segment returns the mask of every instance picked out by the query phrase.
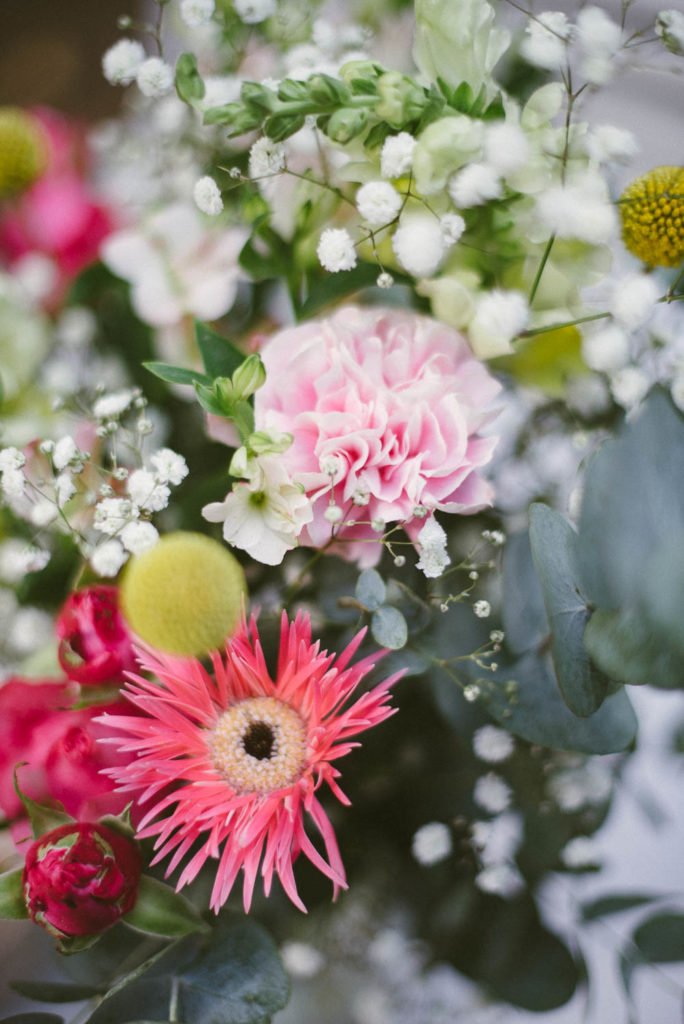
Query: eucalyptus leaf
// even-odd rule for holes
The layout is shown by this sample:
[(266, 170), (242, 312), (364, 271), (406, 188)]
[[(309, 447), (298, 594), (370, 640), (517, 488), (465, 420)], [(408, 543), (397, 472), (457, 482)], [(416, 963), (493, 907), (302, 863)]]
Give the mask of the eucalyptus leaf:
[(540, 580), (545, 605), (552, 631), (552, 655), (560, 690), (569, 708), (578, 716), (587, 717), (599, 708), (608, 693), (609, 679), (593, 665), (583, 643), (584, 633), (590, 614), (580, 583), (577, 549), (578, 537), (570, 524), (558, 513), (542, 504), (533, 504), (530, 511), (530, 542), (533, 559)]
[(684, 961), (684, 913), (664, 912), (654, 916), (639, 925), (632, 935), (632, 939), (646, 962), (651, 963), (666, 963)]
[(384, 603), (386, 595), (386, 588), (381, 576), (375, 569), (366, 569), (360, 575), (356, 584), (355, 593), (357, 599), (367, 610), (374, 611)]
[(60, 1003), (78, 1002), (96, 997), (101, 994), (101, 990), (92, 986), (52, 981), (15, 980), (10, 983), (10, 987), (18, 993), (37, 1002)]
[(510, 535), (503, 552), (503, 589), (502, 612), (506, 646), (513, 654), (523, 654), (539, 648), (549, 635), (550, 631), (542, 590), (533, 562), (528, 531)]
[(391, 650), (398, 650), (404, 647), (408, 638), (408, 629), (406, 621), (402, 613), (397, 609), (387, 605), (383, 605), (374, 612), (371, 619), (371, 633), (377, 644)]
[(235, 345), (200, 321), (195, 321), (196, 337), (206, 374), (213, 379), (220, 376), (230, 377), (245, 359), (245, 354), (238, 349)]
[(64, 1019), (60, 1016), (52, 1013), (36, 1012), (29, 1012), (14, 1015), (0, 1019), (0, 1024), (64, 1024)]
[(653, 893), (648, 894), (642, 893), (627, 893), (625, 894), (616, 894), (600, 897), (594, 900), (581, 904), (581, 915), (583, 921), (590, 921), (620, 913), (654, 902), (663, 898), (663, 894)]
[(481, 692), (480, 699), (489, 714), (505, 728), (531, 743), (552, 748), (586, 753), (603, 754), (625, 750), (632, 744), (637, 732), (637, 718), (623, 687), (608, 697), (594, 714), (584, 718), (574, 715), (564, 702), (558, 690), (552, 669), (547, 660), (529, 653), (510, 667), (501, 666), (485, 678), (480, 677), (475, 681)]
[(676, 688), (684, 685), (684, 658), (678, 651), (669, 649), (650, 629), (642, 613), (634, 610), (612, 610), (596, 609), (589, 622), (584, 637), (585, 646), (591, 658), (607, 675), (626, 684), (637, 685), (650, 684), (664, 688)]

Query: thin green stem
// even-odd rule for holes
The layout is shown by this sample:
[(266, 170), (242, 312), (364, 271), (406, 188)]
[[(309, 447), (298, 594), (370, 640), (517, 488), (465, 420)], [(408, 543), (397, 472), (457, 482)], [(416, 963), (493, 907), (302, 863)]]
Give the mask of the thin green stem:
[(552, 234), (548, 241), (538, 267), (529, 295), (529, 305), (531, 306), (536, 296), (541, 280), (545, 268), (555, 241), (556, 235)]

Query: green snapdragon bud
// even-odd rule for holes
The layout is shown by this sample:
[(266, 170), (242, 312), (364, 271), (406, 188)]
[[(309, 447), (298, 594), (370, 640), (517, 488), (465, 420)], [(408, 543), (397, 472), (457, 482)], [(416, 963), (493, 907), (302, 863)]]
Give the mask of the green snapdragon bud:
[(313, 103), (324, 106), (335, 106), (343, 104), (349, 100), (349, 92), (344, 83), (326, 74), (316, 74), (307, 80), (309, 95)]
[(386, 72), (378, 79), (378, 90), (379, 100), (375, 108), (376, 115), (396, 129), (400, 129), (410, 122), (420, 117), (427, 102), (424, 90), (410, 78), (398, 72)]
[(332, 140), (338, 143), (345, 144), (363, 132), (368, 123), (368, 110), (361, 108), (343, 108), (333, 113), (324, 129), (327, 136)]

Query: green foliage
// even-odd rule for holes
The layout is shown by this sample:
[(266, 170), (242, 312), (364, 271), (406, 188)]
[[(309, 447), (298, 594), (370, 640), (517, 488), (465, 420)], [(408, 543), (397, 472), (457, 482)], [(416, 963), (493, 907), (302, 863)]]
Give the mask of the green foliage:
[(54, 807), (40, 804), (30, 798), (22, 792), (18, 780), (18, 771), (24, 765), (20, 763), (15, 766), (14, 775), (14, 789), (28, 816), (32, 828), (34, 839), (38, 839), (42, 835), (56, 828), (73, 823), (75, 819), (68, 815), (61, 804)]
[(613, 894), (601, 897), (583, 904), (581, 908), (582, 920), (591, 921), (627, 911), (661, 899), (663, 895), (657, 894), (628, 893), (626, 894)]
[(78, 984), (49, 981), (17, 980), (10, 983), (10, 987), (16, 992), (37, 1002), (62, 1003), (78, 1002), (96, 997), (101, 994), (101, 990), (96, 987)]
[(370, 611), (375, 611), (384, 603), (386, 595), (386, 588), (381, 576), (375, 569), (366, 569), (360, 575), (357, 582), (355, 592), (356, 598), (364, 607)]
[(156, 361), (150, 361), (143, 364), (144, 367), (157, 377), (165, 382), (177, 385), (186, 385), (193, 386), (197, 383), (207, 385), (211, 384), (212, 380), (208, 375), (187, 368), (179, 367)]
[(127, 925), (139, 931), (149, 934), (172, 938), (209, 930), (193, 905), (169, 886), (149, 876), (143, 875), (140, 880), (135, 906), (123, 919)]
[(373, 612), (371, 619), (371, 632), (374, 639), (380, 646), (393, 650), (399, 650), (406, 645), (408, 638), (408, 628), (405, 617), (400, 610), (389, 605), (383, 605)]
[(52, 1013), (32, 1012), (27, 1013), (21, 1013), (0, 1019), (0, 1024), (64, 1024), (64, 1019), (60, 1016)]
[(24, 896), (22, 880), (23, 868), (17, 868), (0, 874), (0, 919), (23, 919), (28, 917)]
[(245, 359), (245, 355), (231, 342), (200, 321), (196, 321), (195, 326), (197, 343), (206, 373), (212, 379), (219, 377), (230, 377)]
[(189, 104), (202, 99), (205, 93), (205, 87), (204, 82), (198, 71), (196, 57), (191, 53), (183, 53), (178, 58), (175, 71), (175, 88), (180, 99)]
[(530, 541), (532, 554), (541, 585), (552, 636), (552, 656), (561, 693), (571, 711), (586, 718), (599, 708), (608, 691), (609, 681), (592, 663), (583, 645), (584, 632), (591, 613), (581, 587), (577, 552), (578, 540), (577, 535), (570, 525), (560, 514), (541, 504), (533, 504), (530, 511)]

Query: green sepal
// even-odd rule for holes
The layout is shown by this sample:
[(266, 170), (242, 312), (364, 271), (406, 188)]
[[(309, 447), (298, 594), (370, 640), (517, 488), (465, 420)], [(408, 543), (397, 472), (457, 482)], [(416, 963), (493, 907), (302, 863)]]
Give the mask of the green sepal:
[(21, 762), (15, 766), (13, 778), (15, 792), (25, 808), (28, 817), (31, 824), (34, 838), (37, 839), (46, 833), (67, 824), (74, 824), (76, 820), (66, 813), (62, 805), (56, 801), (57, 807), (51, 807), (37, 803), (23, 793), (19, 786), (17, 775), (18, 769), (27, 763)]
[(18, 920), (28, 918), (28, 913), (24, 897), (23, 880), (23, 868), (20, 867), (0, 874), (0, 918)]

